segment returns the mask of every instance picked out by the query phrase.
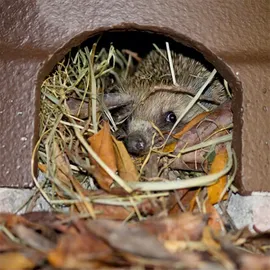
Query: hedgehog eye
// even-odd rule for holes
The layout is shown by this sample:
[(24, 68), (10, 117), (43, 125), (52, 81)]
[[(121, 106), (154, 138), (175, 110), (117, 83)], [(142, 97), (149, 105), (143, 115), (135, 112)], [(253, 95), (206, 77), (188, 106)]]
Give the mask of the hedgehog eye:
[(174, 112), (170, 111), (166, 113), (165, 116), (166, 122), (175, 123), (177, 119), (176, 118), (176, 114), (175, 116)]

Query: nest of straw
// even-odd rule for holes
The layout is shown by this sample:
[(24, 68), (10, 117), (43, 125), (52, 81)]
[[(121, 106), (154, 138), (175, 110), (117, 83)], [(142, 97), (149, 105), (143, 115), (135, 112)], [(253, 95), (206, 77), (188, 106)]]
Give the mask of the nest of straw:
[[(133, 53), (122, 53), (111, 45), (109, 49), (104, 48), (97, 52), (97, 43), (90, 48), (86, 47), (73, 49), (64, 59), (57, 64), (52, 72), (42, 84), (41, 93), (40, 129), (40, 137), (33, 155), (38, 154), (38, 163), (39, 169), (45, 177), (45, 181), (40, 181), (33, 175), (34, 180), (39, 190), (52, 207), (59, 211), (67, 210), (78, 212), (96, 218), (100, 210), (99, 206), (110, 207), (121, 207), (125, 212), (125, 218), (129, 219), (135, 216), (139, 218), (150, 213), (141, 209), (149, 202), (153, 211), (153, 205), (159, 205), (159, 211), (167, 209), (171, 199), (171, 191), (206, 186), (213, 183), (222, 176), (227, 174), (232, 169), (235, 159), (230, 146), (231, 134), (195, 146), (183, 150), (187, 152), (222, 142), (227, 142), (228, 161), (225, 167), (220, 172), (209, 175), (196, 172), (181, 172), (181, 178), (186, 178), (186, 181), (165, 181), (160, 177), (151, 182), (145, 180), (142, 174), (138, 173), (137, 181), (127, 183), (116, 173), (112, 171), (92, 149), (87, 139), (99, 132), (102, 127), (102, 120), (106, 119), (109, 123), (111, 131), (115, 132), (118, 126), (103, 102), (104, 91), (114, 85), (121, 83), (121, 77), (126, 76), (133, 65)], [(107, 172), (113, 180), (115, 187), (120, 187), (125, 191), (118, 194), (105, 191), (97, 184), (92, 159)], [(152, 154), (150, 153), (142, 159), (133, 160), (137, 169), (140, 173)], [(230, 186), (235, 174), (236, 166), (225, 189)]]

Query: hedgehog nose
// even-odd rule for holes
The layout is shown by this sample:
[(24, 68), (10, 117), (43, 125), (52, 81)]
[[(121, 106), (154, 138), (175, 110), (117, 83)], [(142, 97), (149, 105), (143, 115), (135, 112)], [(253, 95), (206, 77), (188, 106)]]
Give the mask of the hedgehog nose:
[(144, 139), (138, 134), (132, 134), (134, 135), (129, 135), (125, 141), (125, 144), (127, 149), (129, 153), (133, 154), (138, 155), (143, 153), (146, 147), (146, 143)]
[(142, 151), (145, 147), (145, 143), (143, 139), (139, 138), (135, 143), (135, 148), (139, 150), (140, 151)]

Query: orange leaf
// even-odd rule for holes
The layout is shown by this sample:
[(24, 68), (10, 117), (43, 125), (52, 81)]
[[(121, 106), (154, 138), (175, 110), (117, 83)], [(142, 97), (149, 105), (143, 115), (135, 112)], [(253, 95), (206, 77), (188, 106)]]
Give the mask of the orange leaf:
[(173, 152), (176, 146), (176, 142), (173, 142), (169, 144), (164, 147), (163, 152), (168, 153), (169, 153)]
[(190, 201), (189, 207), (189, 211), (192, 212), (194, 209), (196, 205), (196, 198), (200, 192), (201, 191), (201, 187), (199, 187), (199, 188), (195, 190), (195, 193), (193, 197)]
[(46, 173), (47, 171), (47, 165), (40, 163), (38, 163), (38, 168), (42, 171), (40, 172)]
[(207, 249), (211, 249), (211, 251), (218, 251), (220, 248), (220, 244), (216, 241), (213, 239), (213, 231), (209, 228), (211, 227), (205, 226), (203, 230), (203, 233), (202, 242), (209, 248)]
[[(51, 265), (58, 269), (103, 269), (100, 264), (98, 259), (110, 260), (112, 251), (110, 247), (103, 241), (91, 233), (83, 233), (79, 234), (75, 233), (65, 233), (67, 234), (62, 234), (57, 243), (56, 248), (48, 253), (47, 259)], [(91, 254), (94, 257), (91, 261)]]
[(223, 221), (222, 220), (219, 214), (214, 206), (210, 203), (208, 199), (204, 203), (206, 211), (210, 216), (208, 222), (209, 227), (211, 227), (214, 232), (218, 232), (222, 230), (224, 227)]
[[(88, 141), (91, 145), (91, 146), (96, 153), (102, 160), (112, 171), (117, 172), (116, 157), (114, 150), (113, 143), (110, 131), (110, 127), (108, 122), (105, 122), (103, 127), (100, 131), (89, 138)], [(103, 168), (99, 166), (95, 159), (93, 159), (90, 155), (90, 159), (93, 165), (95, 165), (97, 171), (95, 175), (97, 181), (100, 186), (104, 189), (108, 191), (110, 190), (110, 187), (113, 182), (113, 180)]]
[[(211, 204), (214, 204), (220, 201), (220, 196), (224, 189), (227, 181), (227, 179), (226, 175), (219, 178), (218, 182), (208, 187), (207, 186), (208, 195), (208, 199)], [(228, 159), (228, 155), (226, 149), (222, 148), (216, 155), (210, 169), (209, 174), (212, 174), (217, 173), (224, 169), (226, 165)], [(227, 199), (227, 193), (222, 199), (224, 200)]]
[(33, 269), (35, 265), (26, 257), (21, 253), (17, 252), (8, 252), (10, 253), (6, 253), (0, 254), (0, 260), (1, 270), (20, 269)]
[(188, 123), (187, 123), (181, 131), (173, 135), (173, 137), (179, 139), (182, 135), (188, 131), (194, 126), (197, 124), (204, 118), (212, 112), (204, 112), (202, 113), (201, 113), (195, 117)]
[[(174, 137), (172, 138), (179, 139), (181, 137), (194, 126), (198, 123), (204, 118), (211, 113), (209, 112), (204, 112), (200, 114), (193, 118), (190, 122), (186, 124), (182, 130), (177, 133), (171, 136)], [(175, 149), (177, 142), (172, 142), (164, 147), (163, 152), (168, 153), (173, 152)]]
[[(204, 228), (202, 241), (204, 243), (207, 248), (207, 250), (212, 256), (212, 258), (214, 258), (218, 261), (219, 261), (221, 265), (223, 265), (225, 269), (235, 269), (235, 264), (230, 261), (229, 256), (227, 253), (223, 252), (219, 240), (216, 240), (220, 237), (220, 233), (218, 232), (213, 231), (209, 226), (207, 226)], [(243, 269), (247, 269), (245, 268), (240, 268)]]
[(114, 147), (116, 155), (117, 166), (120, 177), (126, 181), (138, 181), (138, 173), (136, 168), (133, 162), (124, 145), (123, 142), (117, 140), (112, 136), (112, 137), (114, 143)]

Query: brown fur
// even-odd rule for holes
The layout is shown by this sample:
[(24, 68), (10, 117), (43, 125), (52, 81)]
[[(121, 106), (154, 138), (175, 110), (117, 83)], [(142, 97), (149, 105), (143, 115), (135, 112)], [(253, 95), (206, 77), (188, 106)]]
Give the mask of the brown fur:
[[(168, 60), (157, 51), (153, 50), (148, 55), (138, 66), (137, 71), (123, 82), (124, 91), (130, 95), (134, 101), (134, 110), (128, 125), (128, 137), (136, 138), (136, 135), (142, 136), (146, 144), (145, 151), (149, 149), (154, 131), (150, 122), (151, 121), (162, 130), (170, 130), (172, 126), (167, 124), (164, 118), (165, 113), (172, 110), (178, 118), (191, 100), (191, 98), (186, 94), (169, 91), (155, 91), (149, 95), (155, 86), (160, 86), (164, 85), (168, 86), (173, 84)], [(205, 82), (211, 73), (206, 67), (199, 62), (191, 58), (172, 52), (173, 63), (177, 82), (181, 89), (189, 91), (195, 94)], [(204, 92), (204, 96), (222, 103), (228, 98), (223, 86), (216, 77)], [(182, 125), (188, 122), (195, 116), (204, 110), (196, 104), (192, 108), (181, 121)], [(203, 105), (210, 109), (217, 107), (212, 103), (202, 102)], [(167, 56), (166, 51), (162, 50), (163, 54)]]

